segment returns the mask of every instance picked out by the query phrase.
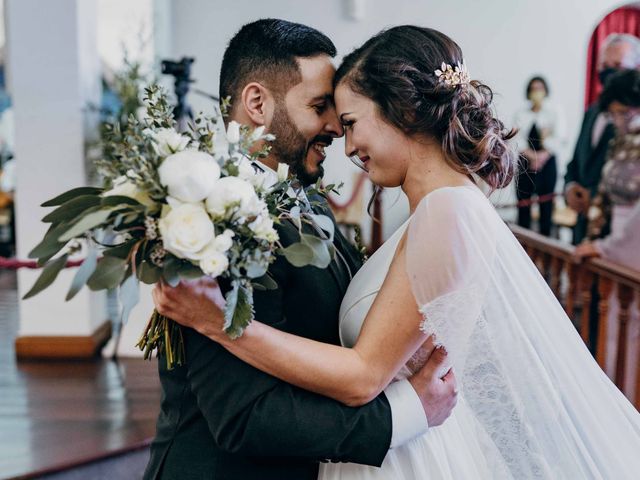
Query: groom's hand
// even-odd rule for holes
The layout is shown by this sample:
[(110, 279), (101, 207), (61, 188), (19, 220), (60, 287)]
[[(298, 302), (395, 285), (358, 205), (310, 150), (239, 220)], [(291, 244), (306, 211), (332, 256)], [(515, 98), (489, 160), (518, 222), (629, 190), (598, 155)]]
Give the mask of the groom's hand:
[(421, 400), (428, 422), (429, 427), (439, 426), (449, 417), (457, 402), (457, 382), (452, 368), (442, 377), (440, 377), (442, 370), (445, 366), (447, 358), (447, 354), (444, 348), (436, 347), (432, 352), (427, 362), (420, 371), (416, 372), (409, 380)]
[(176, 287), (172, 287), (162, 282), (157, 283), (152, 292), (153, 301), (158, 312), (183, 326), (192, 328), (205, 336), (217, 341), (217, 337), (221, 335), (224, 322), (223, 310), (225, 301), (216, 281), (206, 277), (198, 280), (182, 281)]

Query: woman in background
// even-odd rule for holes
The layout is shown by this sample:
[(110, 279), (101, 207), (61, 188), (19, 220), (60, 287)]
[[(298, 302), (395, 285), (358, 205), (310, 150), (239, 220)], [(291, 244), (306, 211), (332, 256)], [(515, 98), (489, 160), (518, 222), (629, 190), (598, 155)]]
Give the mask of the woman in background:
[[(551, 195), (554, 191), (557, 179), (557, 171), (556, 156), (560, 149), (564, 136), (564, 121), (560, 111), (549, 104), (547, 100), (549, 93), (548, 85), (544, 77), (536, 76), (529, 81), (526, 90), (526, 94), (529, 104), (517, 113), (514, 120), (514, 125), (519, 129), (516, 140), (521, 159), (516, 185), (516, 194), (519, 201), (529, 201), (534, 194), (540, 197)], [(539, 205), (540, 213), (539, 225), (541, 234), (549, 236), (551, 232), (552, 222), (553, 198), (543, 198)], [(524, 204), (518, 208), (518, 224), (523, 227), (531, 228), (531, 204)]]

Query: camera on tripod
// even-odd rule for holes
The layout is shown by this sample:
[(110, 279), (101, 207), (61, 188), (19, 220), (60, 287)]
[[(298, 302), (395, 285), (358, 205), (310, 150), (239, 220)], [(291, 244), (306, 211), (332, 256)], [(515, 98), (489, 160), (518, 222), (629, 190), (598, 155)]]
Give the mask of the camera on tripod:
[[(191, 69), (195, 59), (191, 57), (182, 57), (179, 61), (169, 60), (162, 60), (161, 65), (161, 73), (174, 76), (174, 90), (176, 97), (176, 105), (174, 108), (174, 117), (177, 123), (179, 131), (187, 128), (189, 121), (193, 119), (193, 114), (189, 105), (187, 102), (186, 97), (190, 90), (190, 84), (195, 82), (191, 77)], [(198, 89), (194, 87), (193, 92), (214, 101), (217, 105), (219, 101), (218, 97)]]
[(176, 79), (180, 78), (185, 80), (190, 81), (191, 67), (194, 62), (194, 58), (188, 57), (183, 57), (180, 61), (166, 60), (161, 61), (161, 70), (163, 74), (167, 74), (176, 77)]
[(191, 72), (191, 67), (195, 60), (190, 57), (183, 57), (180, 61), (166, 60), (162, 60), (161, 65), (161, 70), (163, 74), (173, 75), (174, 79), (174, 89), (177, 103), (174, 109), (174, 117), (177, 123), (179, 130), (185, 130), (189, 121), (194, 118), (191, 109), (186, 101), (186, 97), (189, 91), (189, 86), (194, 80), (190, 78)]

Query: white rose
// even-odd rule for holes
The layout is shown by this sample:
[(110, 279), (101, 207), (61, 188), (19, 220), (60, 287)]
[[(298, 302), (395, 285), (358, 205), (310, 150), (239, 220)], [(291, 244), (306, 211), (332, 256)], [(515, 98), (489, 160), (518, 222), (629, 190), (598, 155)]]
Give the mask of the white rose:
[(254, 217), (259, 215), (263, 210), (267, 209), (267, 205), (263, 200), (259, 199), (257, 195), (253, 194), (255, 195), (247, 202), (241, 204), (239, 209), (238, 214), (243, 217)]
[(266, 240), (270, 242), (274, 242), (278, 240), (278, 235), (273, 225), (274, 225), (273, 221), (270, 216), (266, 211), (261, 214), (255, 220), (248, 225), (250, 229), (254, 232), (256, 238)]
[(220, 168), (214, 158), (206, 153), (193, 150), (187, 150), (169, 156), (163, 161), (158, 170), (161, 184), (168, 188), (169, 195), (183, 202), (200, 202), (209, 196), (220, 176)]
[(165, 249), (180, 258), (195, 260), (200, 260), (199, 253), (214, 239), (214, 228), (211, 219), (202, 205), (186, 203), (173, 207), (165, 206), (158, 224), (159, 230), (163, 240), (163, 244)]
[(282, 182), (288, 179), (289, 173), (289, 165), (284, 163), (279, 163), (278, 165), (277, 172), (278, 182)]
[(147, 193), (137, 187), (128, 177), (123, 175), (114, 180), (112, 188), (102, 194), (103, 197), (114, 196), (123, 196), (131, 198), (146, 206), (152, 208), (157, 204), (151, 199)]
[(205, 255), (203, 255), (199, 262), (199, 266), (204, 273), (214, 278), (217, 277), (226, 271), (229, 265), (229, 261), (226, 255), (214, 249), (207, 250)]
[(231, 247), (233, 243), (232, 238), (236, 235), (232, 230), (226, 229), (223, 233), (215, 237), (215, 238), (210, 245), (219, 252), (224, 253), (228, 251)]
[(206, 198), (206, 207), (210, 214), (215, 218), (223, 218), (229, 216), (231, 207), (239, 206), (239, 214), (245, 216), (260, 202), (252, 185), (243, 179), (236, 177), (224, 177), (217, 181), (215, 187), (210, 195)]
[(228, 126), (226, 134), (227, 140), (230, 144), (234, 144), (240, 142), (240, 124), (235, 121), (231, 121)]
[(151, 132), (151, 135), (154, 141), (155, 148), (158, 154), (162, 156), (168, 156), (181, 151), (187, 147), (190, 139), (186, 136), (182, 135), (172, 128), (163, 128)]

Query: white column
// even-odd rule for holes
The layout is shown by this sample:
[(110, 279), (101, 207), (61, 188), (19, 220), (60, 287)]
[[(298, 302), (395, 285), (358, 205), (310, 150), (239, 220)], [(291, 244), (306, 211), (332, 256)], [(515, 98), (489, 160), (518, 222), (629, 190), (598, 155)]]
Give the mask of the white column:
[[(6, 0), (8, 70), (11, 93), (15, 110), (15, 155), (17, 168), (16, 204), (17, 226), (17, 256), (23, 260), (45, 233), (47, 227), (40, 220), (46, 212), (39, 205), (44, 201), (70, 188), (85, 185), (84, 141), (89, 130), (86, 109), (89, 102), (99, 103), (99, 63), (96, 38), (97, 9), (95, 0)], [(63, 300), (76, 269), (67, 269), (61, 273), (53, 285), (35, 297), (20, 303), (20, 336), (88, 336), (106, 319), (103, 294), (93, 294), (84, 289), (70, 303)], [(21, 269), (18, 276), (20, 297), (32, 286), (39, 272)]]

